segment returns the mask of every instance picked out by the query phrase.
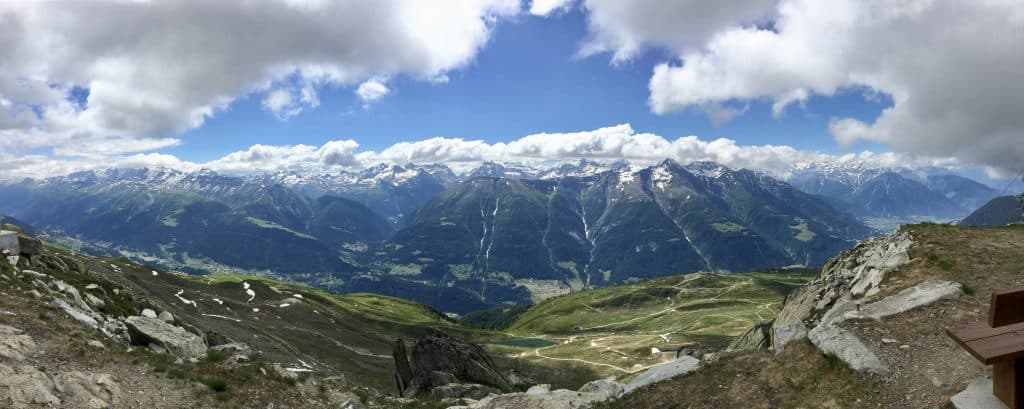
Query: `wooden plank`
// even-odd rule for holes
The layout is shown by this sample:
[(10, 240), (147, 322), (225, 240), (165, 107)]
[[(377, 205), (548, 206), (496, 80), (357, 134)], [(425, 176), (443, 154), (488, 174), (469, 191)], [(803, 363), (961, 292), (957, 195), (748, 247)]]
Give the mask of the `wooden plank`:
[(947, 330), (947, 334), (951, 337), (967, 342), (975, 340), (1024, 330), (1024, 323), (1014, 324), (993, 328), (983, 323), (980, 323), (954, 328)]
[(1024, 370), (1024, 360), (1016, 359), (1016, 360), (997, 362), (993, 367), (993, 394), (1010, 409), (1017, 409), (1024, 408)]
[(1024, 288), (1015, 288), (999, 290), (994, 292), (991, 297), (988, 322), (989, 326), (994, 328), (1024, 322)]
[(966, 343), (967, 348), (973, 355), (986, 364), (992, 364), (1001, 360), (1024, 357), (1024, 336), (1013, 334), (1006, 334), (999, 336), (979, 339), (972, 341)]

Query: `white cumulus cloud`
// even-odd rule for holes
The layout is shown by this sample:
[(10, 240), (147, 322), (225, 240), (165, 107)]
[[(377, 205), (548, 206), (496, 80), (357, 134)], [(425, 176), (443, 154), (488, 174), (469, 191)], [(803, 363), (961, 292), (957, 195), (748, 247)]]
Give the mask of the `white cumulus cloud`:
[(649, 82), (651, 111), (661, 114), (695, 106), (699, 109), (735, 101), (770, 100), (774, 115), (781, 115), (791, 103), (806, 103), (812, 95), (833, 96), (846, 89), (890, 96), (893, 105), (874, 119), (833, 118), (827, 131), (842, 145), (848, 146), (862, 139), (887, 144), (899, 151), (925, 156), (955, 157), (964, 162), (989, 166), (1014, 173), (1024, 167), (1024, 116), (1019, 112), (1024, 103), (1024, 82), (1020, 82), (1020, 67), (1024, 65), (1024, 3), (1014, 0), (840, 0), (830, 1), (804, 0), (707, 2), (614, 1), (586, 0), (593, 40), (583, 48), (585, 52), (612, 51), (614, 61), (630, 58), (646, 46), (672, 51), (677, 59), (657, 65)]
[(360, 84), (354, 93), (366, 104), (374, 103), (378, 101), (389, 93), (390, 89), (386, 86), (382, 80), (376, 78), (370, 79)]

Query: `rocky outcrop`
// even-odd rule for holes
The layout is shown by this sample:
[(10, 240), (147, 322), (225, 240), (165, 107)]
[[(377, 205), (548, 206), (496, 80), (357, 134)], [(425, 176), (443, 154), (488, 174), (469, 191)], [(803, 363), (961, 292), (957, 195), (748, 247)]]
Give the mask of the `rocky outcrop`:
[(29, 236), (19, 235), (18, 238), (19, 250), (19, 254), (26, 256), (34, 256), (42, 253), (43, 245), (41, 240)]
[(809, 332), (808, 339), (824, 353), (835, 356), (855, 370), (880, 375), (885, 375), (889, 374), (889, 368), (857, 337), (850, 332), (833, 325), (820, 325)]
[(167, 323), (159, 319), (140, 316), (132, 316), (125, 320), (132, 345), (145, 346), (156, 344), (164, 348), (170, 353), (183, 359), (197, 359), (203, 357), (207, 351), (207, 346), (201, 337), (182, 328)]
[(690, 373), (700, 368), (700, 361), (692, 356), (683, 356), (672, 362), (656, 366), (649, 369), (630, 382), (624, 387), (625, 393), (629, 393), (639, 388), (678, 376)]
[(521, 392), (490, 396), (468, 406), (453, 406), (448, 409), (576, 409), (589, 407), (594, 404), (621, 396), (625, 392), (622, 384), (608, 380), (597, 380), (587, 384), (576, 391), (562, 389), (551, 391), (549, 385), (536, 385), (525, 392)]
[(771, 333), (773, 320), (764, 320), (759, 322), (737, 337), (731, 342), (727, 349), (732, 351), (756, 349), (767, 349), (771, 347)]
[(0, 324), (0, 406), (7, 408), (24, 408), (46, 406), (85, 408), (93, 408), (108, 407), (120, 393), (120, 389), (111, 376), (106, 374), (96, 374), (77, 371), (58, 371), (48, 374), (24, 361), (37, 349), (35, 341), (19, 329)]
[(791, 293), (773, 324), (771, 345), (777, 350), (782, 350), (789, 343), (806, 337), (806, 330), (822, 324), (832, 324), (844, 314), (855, 309), (855, 301), (876, 295), (881, 289), (882, 281), (888, 273), (909, 261), (909, 251), (913, 243), (908, 233), (902, 230), (898, 230), (893, 233), (864, 240), (854, 248), (830, 260), (822, 269), (818, 277), (812, 282)]
[(437, 377), (433, 376), (433, 372), (443, 372), (451, 375), (462, 382), (478, 384), (494, 387), (506, 392), (516, 391), (516, 387), (499, 371), (489, 354), (479, 346), (453, 337), (438, 329), (431, 329), (427, 336), (419, 339), (414, 345), (411, 350), (414, 378), (413, 383), (420, 388), (433, 388), (443, 385), (435, 385), (434, 381)]
[(0, 325), (0, 358), (10, 360), (20, 361), (37, 349), (33, 337), (23, 334), (21, 330), (16, 328), (4, 325)]
[(858, 318), (879, 319), (912, 310), (920, 307), (929, 305), (941, 300), (961, 297), (964, 293), (960, 284), (948, 281), (939, 281), (935, 282), (926, 282), (903, 290), (896, 294), (866, 305), (858, 311), (850, 311), (843, 314), (842, 319), (854, 319)]

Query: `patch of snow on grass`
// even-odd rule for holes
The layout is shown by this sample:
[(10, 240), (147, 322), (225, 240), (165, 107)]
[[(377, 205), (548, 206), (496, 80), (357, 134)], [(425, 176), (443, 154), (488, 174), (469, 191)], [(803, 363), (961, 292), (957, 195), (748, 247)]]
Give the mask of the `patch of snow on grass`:
[(174, 295), (185, 304), (187, 305), (191, 305), (197, 308), (198, 308), (198, 306), (196, 302), (191, 300), (189, 300), (181, 296), (182, 293), (183, 295), (184, 290), (180, 289), (178, 293)]

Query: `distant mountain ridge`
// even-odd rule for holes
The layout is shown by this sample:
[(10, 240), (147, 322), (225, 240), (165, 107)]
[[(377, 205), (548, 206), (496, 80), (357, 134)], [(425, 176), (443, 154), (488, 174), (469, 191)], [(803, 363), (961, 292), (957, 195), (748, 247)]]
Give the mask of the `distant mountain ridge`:
[(1024, 223), (1024, 195), (1017, 196), (1003, 196), (995, 198), (962, 220), (959, 225), (977, 227), (987, 227), (1004, 226), (1009, 224)]
[(805, 192), (824, 197), (835, 205), (861, 217), (908, 219), (918, 217), (940, 220), (950, 220), (963, 217), (998, 195), (997, 191), (979, 182), (938, 169), (913, 170), (904, 168), (886, 168), (869, 166), (859, 163), (845, 165), (827, 164), (800, 164), (786, 181)]
[(450, 189), (424, 206), (408, 227), (399, 231), (379, 253), (390, 264), (412, 265), (428, 279), (443, 280), (471, 271), (477, 274), (505, 274), (515, 279), (549, 279), (593, 285), (624, 281), (629, 278), (712, 270), (742, 271), (795, 264), (818, 265), (870, 232), (863, 224), (823, 202), (765, 174), (746, 170), (735, 171), (714, 163), (696, 163), (685, 167), (668, 159), (656, 166), (608, 171), (591, 176), (544, 179), (477, 178)]

